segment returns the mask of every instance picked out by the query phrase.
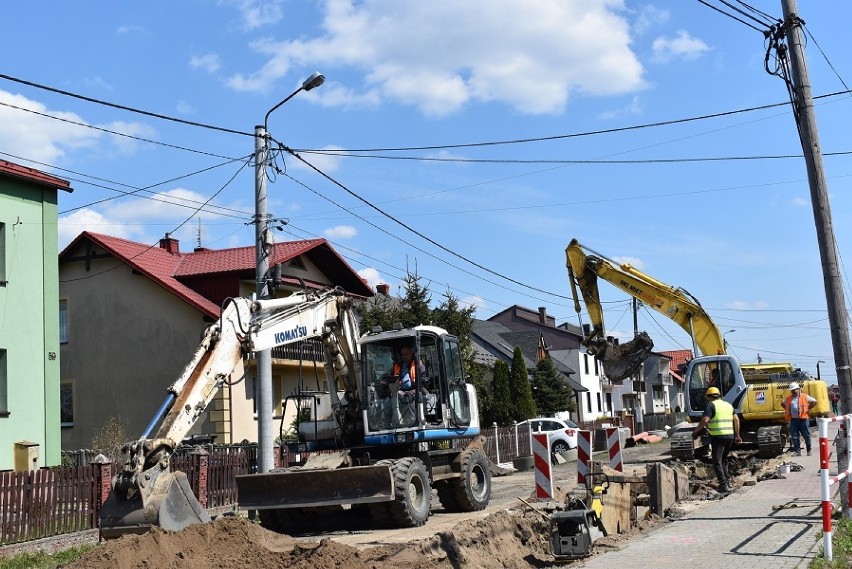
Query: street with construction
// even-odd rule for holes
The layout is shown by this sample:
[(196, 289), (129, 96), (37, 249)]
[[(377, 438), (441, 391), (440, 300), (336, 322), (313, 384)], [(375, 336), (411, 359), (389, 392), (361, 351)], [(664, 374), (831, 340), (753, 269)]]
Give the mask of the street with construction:
[[(317, 525), (289, 535), (271, 532), (243, 516), (222, 516), (211, 523), (194, 525), (175, 533), (155, 528), (145, 535), (129, 535), (105, 543), (76, 562), (72, 567), (375, 567), (547, 567), (565, 563), (582, 568), (680, 568), (693, 562), (738, 567), (781, 569), (806, 566), (821, 550), (823, 521), (819, 452), (797, 456), (789, 452), (771, 459), (759, 459), (751, 449), (735, 450), (731, 456), (733, 491), (719, 495), (710, 463), (700, 459), (691, 462), (672, 459), (667, 438), (657, 443), (637, 443), (622, 450), (624, 472), (608, 471), (608, 452), (595, 453), (592, 457), (609, 476), (596, 479), (595, 484), (603, 487), (603, 527), (592, 529), (589, 553), (572, 559), (554, 555), (554, 518), (588, 496), (585, 486), (578, 484), (576, 460), (552, 466), (552, 500), (536, 498), (536, 472), (494, 468), (492, 502), (481, 511), (466, 513), (442, 513), (440, 501), (433, 499), (435, 514), (421, 528), (379, 528), (356, 509), (344, 510)], [(837, 470), (835, 444), (838, 423), (829, 423), (826, 448), (831, 475)], [(839, 504), (838, 484), (830, 486), (835, 505)], [(813, 449), (820, 448), (816, 429), (812, 429)], [(565, 554), (578, 539), (563, 540)]]

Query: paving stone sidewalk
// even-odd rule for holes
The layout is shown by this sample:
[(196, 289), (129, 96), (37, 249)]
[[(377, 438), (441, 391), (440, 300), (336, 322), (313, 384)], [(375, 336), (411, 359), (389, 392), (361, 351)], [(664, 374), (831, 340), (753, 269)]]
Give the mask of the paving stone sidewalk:
[[(785, 454), (785, 461), (801, 465), (803, 469), (784, 475), (786, 479), (772, 479), (738, 489), (723, 499), (709, 502), (685, 516), (627, 544), (623, 549), (607, 552), (571, 565), (582, 569), (681, 569), (703, 567), (718, 567), (728, 569), (783, 569), (804, 568), (822, 549), (822, 523), (818, 439), (817, 428), (811, 428), (812, 456), (805, 456), (803, 443), (802, 457)], [(833, 443), (838, 424), (833, 422), (829, 426), (831, 474), (836, 474), (836, 461)], [(832, 493), (837, 492), (838, 484), (831, 486)]]

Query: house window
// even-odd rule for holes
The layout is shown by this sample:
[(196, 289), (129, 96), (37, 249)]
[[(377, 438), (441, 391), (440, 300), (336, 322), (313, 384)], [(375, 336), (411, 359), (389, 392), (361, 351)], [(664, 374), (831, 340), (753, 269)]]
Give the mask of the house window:
[(69, 382), (64, 382), (60, 384), (60, 419), (61, 427), (72, 427), (74, 422), (73, 403), (73, 383)]
[(588, 354), (583, 354), (584, 362), (585, 374), (589, 374), (589, 369)]
[(59, 338), (60, 344), (68, 343), (68, 303), (67, 299), (59, 299)]
[(592, 411), (591, 394), (590, 392), (586, 392), (587, 411), (590, 412)]
[(664, 388), (657, 386), (653, 386), (652, 389), (653, 402), (655, 407), (665, 407), (666, 403)]
[(5, 284), (7, 280), (6, 273), (6, 233), (5, 228), (7, 224), (0, 222), (0, 284)]
[(597, 376), (599, 375), (598, 365), (598, 361), (595, 357), (594, 362), (594, 375)]
[(8, 416), (9, 412), (8, 407), (8, 382), (7, 359), (7, 351), (4, 349), (0, 349), (0, 417)]
[(602, 412), (602, 403), (601, 394), (599, 393), (596, 394), (597, 400), (597, 410), (599, 413)]
[(288, 265), (289, 267), (302, 270), (306, 270), (306, 267), (301, 257), (294, 257), (296, 258), (292, 259)]

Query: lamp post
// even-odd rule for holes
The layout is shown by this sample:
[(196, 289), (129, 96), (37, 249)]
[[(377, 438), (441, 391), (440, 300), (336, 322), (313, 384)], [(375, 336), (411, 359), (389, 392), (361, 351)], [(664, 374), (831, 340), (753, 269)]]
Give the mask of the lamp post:
[[(266, 166), (268, 150), (267, 126), (270, 114), (303, 90), (308, 91), (322, 84), (325, 79), (321, 73), (316, 72), (303, 82), (300, 87), (265, 113), (264, 124), (255, 126), (255, 189), (256, 207), (254, 219), (256, 231), (256, 298), (260, 300), (268, 297), (268, 288), (269, 256), (272, 252), (273, 242), (268, 233), (267, 188)], [(272, 365), (271, 348), (257, 353), (256, 390), (258, 433), (258, 472), (263, 473), (270, 471), (274, 467), (272, 411)]]
[(725, 340), (725, 335), (729, 334), (727, 333), (733, 333), (737, 331), (734, 328), (723, 333), (723, 347), (727, 349), (728, 344), (726, 338)]
[(820, 364), (821, 363), (826, 363), (826, 362), (822, 360), (818, 360), (816, 363), (817, 375), (817, 380), (821, 380), (819, 363)]

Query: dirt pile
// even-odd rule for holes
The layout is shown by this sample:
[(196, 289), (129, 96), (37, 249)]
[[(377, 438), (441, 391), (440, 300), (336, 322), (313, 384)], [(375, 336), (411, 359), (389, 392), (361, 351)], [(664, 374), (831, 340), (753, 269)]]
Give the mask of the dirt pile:
[(389, 569), (399, 567), (418, 569), (436, 569), (458, 567), (484, 568), (489, 567), (518, 568), (531, 567), (530, 559), (534, 558), (546, 565), (552, 559), (546, 528), (541, 520), (531, 512), (515, 511), (501, 511), (477, 522), (462, 522), (453, 532), (443, 532), (417, 543), (359, 549), (327, 539), (316, 542), (298, 541), (289, 536), (277, 534), (245, 519), (237, 518), (222, 518), (211, 523), (192, 526), (180, 532), (168, 532), (155, 528), (147, 534), (127, 536), (106, 543), (67, 567), (78, 569), (106, 569), (157, 568), (204, 569), (215, 567), (224, 569), (250, 567), (324, 569), (331, 567), (343, 569)]

